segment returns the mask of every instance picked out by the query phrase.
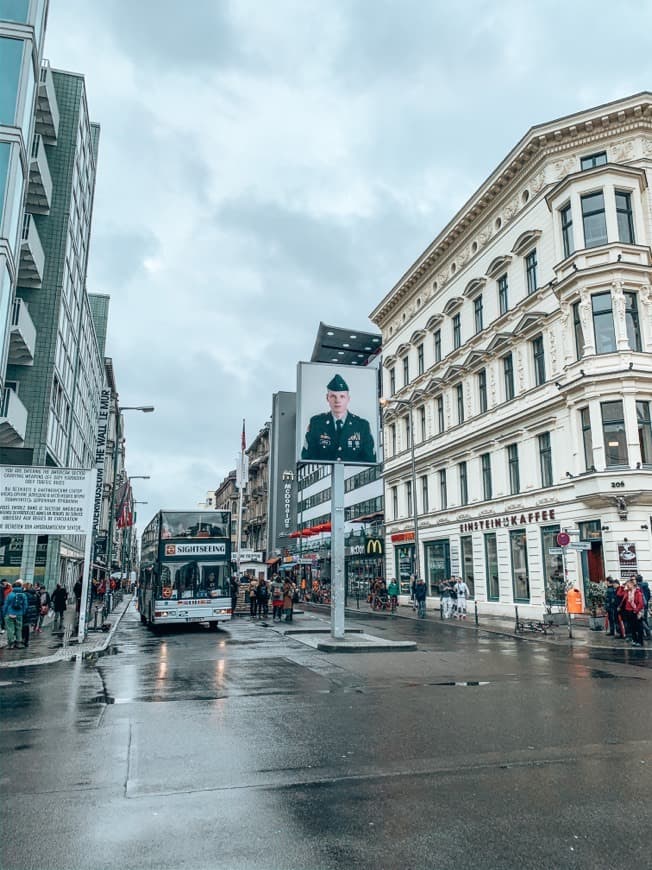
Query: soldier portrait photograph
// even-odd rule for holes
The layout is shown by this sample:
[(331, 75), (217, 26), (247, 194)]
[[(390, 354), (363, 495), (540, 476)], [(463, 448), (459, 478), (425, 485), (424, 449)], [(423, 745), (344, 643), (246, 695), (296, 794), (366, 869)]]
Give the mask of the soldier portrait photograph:
[[(376, 372), (370, 369), (349, 371), (345, 368), (317, 364), (309, 365), (305, 364), (301, 389), (301, 401), (302, 409), (299, 416), (303, 438), (300, 450), (300, 460), (310, 462), (342, 462), (348, 464), (376, 464), (377, 413), (376, 408), (377, 401)], [(324, 398), (329, 409), (318, 413), (311, 413), (310, 403), (314, 402), (315, 390), (322, 389), (320, 405)], [(360, 382), (360, 389), (354, 391), (355, 401), (360, 403), (356, 407), (361, 413), (353, 413), (350, 409), (352, 394), (349, 384), (350, 380)], [(321, 379), (321, 384), (317, 384), (315, 375)]]

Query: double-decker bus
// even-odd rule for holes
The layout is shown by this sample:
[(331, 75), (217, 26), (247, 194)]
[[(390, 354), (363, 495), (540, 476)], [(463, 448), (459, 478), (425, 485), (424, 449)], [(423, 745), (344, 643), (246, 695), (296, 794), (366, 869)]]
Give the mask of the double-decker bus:
[(138, 590), (138, 604), (141, 621), (151, 627), (175, 624), (208, 622), (211, 628), (217, 628), (218, 623), (231, 619), (230, 576), (231, 538), (231, 513), (227, 511), (171, 511), (163, 510), (156, 515), (143, 531), (141, 542), (141, 560)]

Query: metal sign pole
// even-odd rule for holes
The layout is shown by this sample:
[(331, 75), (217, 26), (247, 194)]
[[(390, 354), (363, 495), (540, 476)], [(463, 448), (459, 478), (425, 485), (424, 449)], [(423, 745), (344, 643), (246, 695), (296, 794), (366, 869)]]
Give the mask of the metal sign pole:
[(344, 621), (344, 593), (345, 539), (344, 530), (345, 526), (344, 517), (344, 463), (334, 463), (332, 467), (332, 515), (331, 560), (332, 571), (331, 582), (331, 634), (334, 639), (343, 639), (345, 634)]
[(89, 530), (85, 537), (84, 566), (82, 580), (82, 588), (79, 613), (78, 636), (78, 642), (83, 644), (86, 634), (87, 604), (89, 591), (91, 571), (91, 561), (92, 539), (93, 539), (92, 530)]

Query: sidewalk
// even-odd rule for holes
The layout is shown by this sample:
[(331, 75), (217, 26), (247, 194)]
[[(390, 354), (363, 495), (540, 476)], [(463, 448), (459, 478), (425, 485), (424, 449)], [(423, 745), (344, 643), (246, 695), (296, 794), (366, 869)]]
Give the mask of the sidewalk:
[(46, 664), (101, 652), (107, 648), (123, 616), (134, 600), (132, 595), (125, 595), (122, 602), (112, 611), (107, 620), (110, 625), (109, 631), (89, 631), (83, 643), (79, 644), (74, 630), (75, 612), (73, 608), (66, 610), (64, 618), (64, 632), (53, 632), (53, 619), (41, 633), (31, 632), (29, 647), (16, 650), (8, 650), (6, 633), (0, 634), (0, 668), (10, 668)]
[[(536, 631), (515, 632), (515, 618), (510, 618), (479, 613), (476, 626), (472, 601), (471, 606), (466, 619), (441, 619), (439, 609), (428, 609), (426, 615), (426, 621), (433, 621), (464, 631), (482, 631), (497, 635), (529, 641), (544, 642), (559, 646), (577, 645), (600, 649), (631, 649), (631, 643), (624, 639), (609, 636), (605, 631), (592, 631), (581, 618), (572, 622), (572, 638), (569, 638), (568, 625), (556, 626), (546, 634)], [(411, 604), (399, 606), (394, 617), (390, 613), (373, 611), (367, 603), (360, 601), (360, 607), (346, 607), (346, 616), (351, 617), (356, 615), (374, 619), (391, 620), (395, 618), (419, 620)], [(305, 607), (321, 612), (330, 612), (330, 606), (311, 603), (305, 603)], [(643, 650), (652, 648), (652, 643), (648, 641)]]

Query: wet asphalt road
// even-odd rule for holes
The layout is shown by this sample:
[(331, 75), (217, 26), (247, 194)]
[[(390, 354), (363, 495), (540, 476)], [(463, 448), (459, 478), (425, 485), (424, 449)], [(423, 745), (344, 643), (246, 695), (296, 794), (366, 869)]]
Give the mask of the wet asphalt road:
[[(141, 870), (147, 868), (322, 870), (353, 868), (538, 868), (611, 868), (652, 866), (652, 772), (650, 652), (573, 650), (467, 631), (433, 621), (361, 619), (357, 624), (372, 633), (397, 639), (418, 639), (418, 652), (333, 655), (317, 652), (265, 626), (240, 619), (217, 634), (198, 626), (152, 636), (130, 608), (116, 634), (110, 653), (95, 660), (1, 671), (0, 675), (1, 773), (0, 866), (5, 870)], [(308, 613), (294, 622), (315, 625), (319, 617)]]

